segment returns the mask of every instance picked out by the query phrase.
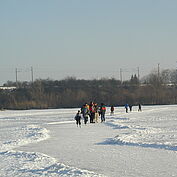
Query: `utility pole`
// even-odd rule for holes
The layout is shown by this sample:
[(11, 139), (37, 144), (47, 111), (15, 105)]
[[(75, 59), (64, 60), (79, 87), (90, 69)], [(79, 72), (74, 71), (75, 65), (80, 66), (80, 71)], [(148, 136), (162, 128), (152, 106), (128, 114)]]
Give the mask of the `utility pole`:
[(158, 80), (160, 77), (160, 63), (158, 63)]
[(140, 72), (139, 67), (137, 68), (138, 72), (138, 81), (140, 78)]
[(18, 70), (17, 67), (15, 71), (16, 79), (16, 85), (17, 87), (18, 77)]
[(31, 67), (31, 78), (33, 84), (33, 67)]
[(120, 80), (122, 84), (122, 69), (120, 67)]

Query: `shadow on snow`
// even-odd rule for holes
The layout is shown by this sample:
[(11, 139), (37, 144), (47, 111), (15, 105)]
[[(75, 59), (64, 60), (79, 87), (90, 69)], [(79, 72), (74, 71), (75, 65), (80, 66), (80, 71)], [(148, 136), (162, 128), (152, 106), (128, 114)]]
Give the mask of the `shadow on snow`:
[(129, 127), (127, 126), (125, 126), (113, 123), (115, 121), (108, 121), (110, 122), (106, 122), (105, 124), (113, 128), (114, 129), (129, 129)]
[(177, 151), (177, 146), (173, 146), (160, 144), (147, 144), (139, 143), (125, 142), (118, 140), (117, 140), (113, 138), (110, 138), (108, 139), (103, 142), (97, 143), (97, 145), (112, 145), (127, 146), (131, 146), (138, 147), (149, 148), (162, 149), (166, 150)]
[(117, 120), (129, 120), (129, 118), (123, 117), (118, 117), (110, 116), (109, 118)]

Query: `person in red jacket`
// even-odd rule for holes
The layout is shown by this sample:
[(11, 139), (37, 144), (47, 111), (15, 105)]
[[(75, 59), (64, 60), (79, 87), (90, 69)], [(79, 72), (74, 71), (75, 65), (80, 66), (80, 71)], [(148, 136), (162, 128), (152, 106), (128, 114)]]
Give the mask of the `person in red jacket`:
[(106, 107), (103, 102), (102, 104), (101, 102), (100, 110), (101, 118), (101, 122), (105, 122), (105, 119)]
[(96, 123), (94, 122), (95, 114), (94, 103), (92, 102), (91, 101), (89, 105), (90, 117), (90, 123)]

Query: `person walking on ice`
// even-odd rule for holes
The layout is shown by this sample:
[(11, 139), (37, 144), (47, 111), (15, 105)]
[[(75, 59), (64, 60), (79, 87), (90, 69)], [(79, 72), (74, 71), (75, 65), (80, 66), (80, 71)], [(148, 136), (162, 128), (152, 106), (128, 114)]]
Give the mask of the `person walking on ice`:
[(101, 122), (105, 122), (105, 116), (106, 108), (104, 104), (105, 103), (101, 103), (100, 111), (101, 117)]
[(128, 109), (129, 105), (127, 104), (125, 104), (126, 113), (128, 113)]
[(98, 123), (99, 117), (99, 108), (97, 103), (94, 104), (95, 114), (95, 123)]
[(86, 125), (87, 123), (89, 114), (89, 110), (87, 104), (84, 104), (84, 105), (81, 110), (81, 112), (83, 116), (84, 120), (84, 124)]
[(129, 109), (131, 113), (132, 111), (132, 109), (133, 105), (131, 104), (129, 104)]
[(81, 116), (80, 111), (79, 109), (76, 115), (75, 114), (75, 118), (77, 126), (78, 127), (79, 125), (81, 129)]
[(140, 111), (141, 112), (142, 111), (141, 104), (138, 104), (138, 113)]
[(90, 123), (95, 123), (94, 120), (95, 116), (94, 103), (91, 101), (89, 105), (89, 111), (90, 115), (89, 113), (90, 117)]
[(111, 114), (109, 115), (114, 115), (114, 106), (112, 104), (110, 111), (111, 109)]

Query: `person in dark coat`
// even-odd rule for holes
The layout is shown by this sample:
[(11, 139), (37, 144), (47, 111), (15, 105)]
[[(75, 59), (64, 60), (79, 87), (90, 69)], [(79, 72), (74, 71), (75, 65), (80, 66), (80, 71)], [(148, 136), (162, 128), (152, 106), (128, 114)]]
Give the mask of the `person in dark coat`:
[(81, 129), (81, 117), (80, 110), (78, 110), (77, 115), (76, 113), (75, 118), (77, 126), (78, 128), (78, 124), (79, 125)]
[(133, 108), (132, 104), (129, 104), (129, 109), (131, 113), (132, 110), (132, 106)]
[(138, 104), (138, 111), (142, 111), (141, 104)]
[(127, 104), (125, 104), (126, 113), (128, 113), (128, 109), (129, 105)]
[(114, 115), (114, 106), (112, 104), (110, 111), (111, 109), (111, 115)]

